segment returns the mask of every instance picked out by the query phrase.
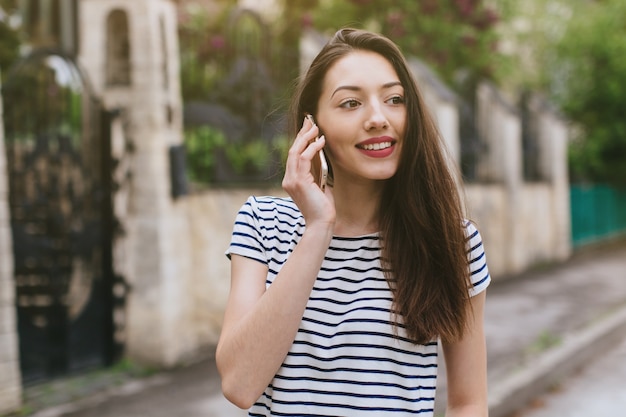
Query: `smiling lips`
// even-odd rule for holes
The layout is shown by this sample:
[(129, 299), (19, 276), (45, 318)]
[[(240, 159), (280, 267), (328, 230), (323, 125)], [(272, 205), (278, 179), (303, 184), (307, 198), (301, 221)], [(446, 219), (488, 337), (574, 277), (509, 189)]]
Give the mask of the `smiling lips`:
[(368, 156), (378, 158), (383, 158), (389, 156), (393, 152), (396, 141), (390, 137), (386, 136), (382, 137), (371, 138), (358, 144), (357, 147), (361, 152)]

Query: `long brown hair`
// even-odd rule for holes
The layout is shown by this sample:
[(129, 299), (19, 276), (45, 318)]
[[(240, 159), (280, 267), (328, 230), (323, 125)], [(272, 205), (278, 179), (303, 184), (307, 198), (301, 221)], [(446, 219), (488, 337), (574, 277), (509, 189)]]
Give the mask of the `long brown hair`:
[(382, 264), (394, 295), (393, 308), (410, 338), (417, 343), (425, 343), (437, 337), (447, 341), (457, 340), (463, 335), (468, 315), (470, 281), (462, 204), (456, 184), (445, 158), (442, 139), (426, 107), (405, 59), (398, 47), (390, 40), (378, 34), (361, 30), (347, 28), (337, 32), (318, 54), (301, 80), (294, 94), (290, 114), (290, 131), (293, 137), (307, 112), (315, 115), (326, 72), (337, 60), (356, 50), (372, 51), (381, 55), (392, 64), (404, 88), (407, 111), (406, 132), (397, 173), (386, 183), (379, 210), (382, 241)]

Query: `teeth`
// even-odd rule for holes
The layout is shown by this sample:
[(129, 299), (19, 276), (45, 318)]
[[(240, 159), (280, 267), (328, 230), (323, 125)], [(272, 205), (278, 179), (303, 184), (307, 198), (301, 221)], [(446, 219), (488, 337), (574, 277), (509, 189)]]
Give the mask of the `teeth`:
[(392, 143), (390, 142), (382, 142), (380, 143), (379, 143), (363, 145), (363, 149), (368, 150), (379, 150), (391, 147)]

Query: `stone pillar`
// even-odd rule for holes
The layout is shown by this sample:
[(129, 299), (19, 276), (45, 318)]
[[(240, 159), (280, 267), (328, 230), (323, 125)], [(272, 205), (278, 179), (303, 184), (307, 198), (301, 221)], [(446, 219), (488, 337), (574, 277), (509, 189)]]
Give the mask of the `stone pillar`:
[[(124, 209), (115, 211), (125, 213), (125, 218), (117, 219), (124, 225), (125, 235), (117, 244), (123, 245), (125, 258), (122, 263), (114, 261), (116, 272), (124, 277), (130, 286), (127, 302), (125, 321), (126, 355), (132, 359), (158, 366), (172, 366), (195, 355), (197, 347), (196, 334), (190, 325), (193, 309), (188, 297), (192, 294), (190, 232), (186, 198), (172, 198), (169, 151), (171, 147), (182, 143), (182, 101), (180, 89), (176, 10), (171, 0), (83, 0), (80, 4), (80, 61), (91, 80), (95, 90), (108, 109), (120, 109), (124, 127), (124, 149), (130, 175)], [(114, 254), (121, 251), (114, 247)]]
[(0, 415), (17, 410), (21, 405), (22, 386), (19, 365), (18, 341), (15, 300), (15, 288), (13, 274), (13, 254), (10, 224), (8, 179), (6, 156), (4, 142), (4, 135), (2, 98), (0, 94)]
[(523, 194), (523, 176), (521, 134), (521, 119), (517, 109), (510, 104), (505, 99), (495, 87), (485, 82), (478, 87), (477, 96), (477, 122), (478, 130), (487, 144), (487, 153), (480, 161), (478, 167), (478, 180), (501, 184), (505, 187), (507, 219), (506, 224), (506, 230), (503, 230), (504, 240), (508, 246), (505, 252), (507, 259), (505, 269), (511, 273), (521, 272), (526, 265), (524, 253), (522, 234), (523, 222), (519, 222), (519, 214), (522, 207), (521, 201)]
[(459, 131), (459, 122), (458, 99), (455, 93), (426, 65), (421, 61), (412, 57), (409, 61), (410, 68), (418, 84), (420, 90), (431, 114), (435, 121), (446, 146), (446, 151), (451, 159), (451, 163), (456, 165), (456, 169), (460, 170), (461, 150)]
[(541, 176), (550, 183), (552, 190), (551, 196), (553, 200), (551, 216), (552, 220), (554, 257), (559, 260), (567, 259), (571, 255), (572, 249), (571, 225), (570, 189), (567, 160), (568, 136), (568, 130), (567, 123), (547, 102), (540, 98), (535, 98), (536, 117), (538, 121), (538, 141), (540, 152), (540, 166)]

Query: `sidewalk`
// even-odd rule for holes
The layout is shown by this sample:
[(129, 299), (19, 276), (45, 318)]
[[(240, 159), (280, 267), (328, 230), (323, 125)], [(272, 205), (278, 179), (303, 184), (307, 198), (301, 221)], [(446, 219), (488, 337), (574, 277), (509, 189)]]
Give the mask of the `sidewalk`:
[[(488, 350), (490, 417), (507, 417), (587, 363), (590, 359), (600, 356), (622, 340), (626, 332), (626, 239), (618, 242), (577, 253), (567, 262), (494, 282), (488, 290), (485, 323)], [(72, 398), (71, 392), (65, 392), (66, 400), (55, 406), (48, 406), (31, 414), (36, 417), (133, 417), (137, 416), (164, 417), (239, 417), (247, 414), (230, 405), (221, 397), (218, 378), (214, 362), (209, 360), (186, 368), (127, 381), (115, 387), (102, 388), (95, 394)], [(437, 416), (442, 415), (445, 404), (445, 377), (442, 369), (438, 392)]]

